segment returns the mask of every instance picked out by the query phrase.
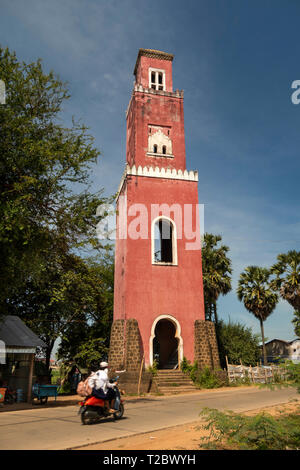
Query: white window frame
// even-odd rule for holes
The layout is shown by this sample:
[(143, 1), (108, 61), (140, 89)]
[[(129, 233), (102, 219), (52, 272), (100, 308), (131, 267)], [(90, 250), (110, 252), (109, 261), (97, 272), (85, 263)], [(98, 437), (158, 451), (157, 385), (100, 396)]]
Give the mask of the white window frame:
[[(165, 91), (166, 89), (165, 70), (161, 69), (151, 68), (149, 68), (149, 87), (151, 90), (152, 86), (152, 81), (151, 77), (152, 73), (155, 73), (156, 80), (155, 81), (155, 90), (158, 91)], [(158, 79), (158, 74), (161, 73), (162, 73), (162, 84), (159, 84)], [(159, 90), (159, 86), (161, 86), (164, 88), (161, 90)]]
[[(175, 221), (170, 218), (165, 216), (158, 216), (152, 221), (151, 234), (151, 251), (152, 265), (169, 266), (178, 266), (177, 247), (177, 233)], [(172, 227), (172, 262), (167, 262), (155, 261), (155, 224), (160, 220), (165, 220), (171, 223)]]

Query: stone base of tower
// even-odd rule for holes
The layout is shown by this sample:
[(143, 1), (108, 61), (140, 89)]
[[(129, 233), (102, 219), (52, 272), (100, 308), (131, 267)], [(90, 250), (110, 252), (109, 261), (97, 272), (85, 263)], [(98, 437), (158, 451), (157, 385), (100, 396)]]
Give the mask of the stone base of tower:
[(194, 326), (194, 360), (198, 362), (198, 366), (201, 368), (208, 366), (212, 370), (220, 369), (220, 361), (217, 341), (215, 327), (214, 323), (209, 321), (201, 320), (196, 320)]
[[(111, 330), (109, 357), (109, 363), (111, 368), (115, 370), (125, 370), (128, 372), (140, 372), (143, 356), (143, 349), (139, 327), (136, 319), (127, 319), (129, 320), (118, 319), (113, 322)], [(201, 320), (196, 320), (194, 326), (194, 360), (197, 361), (200, 368), (207, 366), (212, 370), (220, 369), (220, 361), (215, 326), (213, 322)], [(145, 370), (145, 361), (143, 364), (143, 370)]]
[(137, 320), (133, 319), (124, 320), (120, 319), (113, 322), (111, 330), (109, 357), (109, 366), (115, 371), (126, 371), (121, 373), (118, 380), (120, 388), (125, 389), (126, 393), (136, 394), (140, 393), (158, 392), (157, 386), (153, 378), (152, 373), (145, 371), (145, 364), (143, 360), (143, 351), (140, 332)]
[(128, 372), (136, 372), (140, 371), (143, 355), (143, 351), (141, 337), (137, 320), (133, 319), (124, 320), (122, 319), (118, 319), (113, 322), (111, 330), (109, 360), (110, 367), (115, 370), (125, 370)]

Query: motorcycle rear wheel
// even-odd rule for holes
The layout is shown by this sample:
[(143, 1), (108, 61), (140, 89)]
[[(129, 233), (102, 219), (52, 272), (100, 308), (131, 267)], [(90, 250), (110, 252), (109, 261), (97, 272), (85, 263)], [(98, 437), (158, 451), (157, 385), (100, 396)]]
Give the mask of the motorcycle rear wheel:
[(81, 414), (81, 421), (83, 425), (89, 425), (93, 424), (96, 420), (97, 419), (86, 416), (87, 412), (87, 410), (84, 410)]

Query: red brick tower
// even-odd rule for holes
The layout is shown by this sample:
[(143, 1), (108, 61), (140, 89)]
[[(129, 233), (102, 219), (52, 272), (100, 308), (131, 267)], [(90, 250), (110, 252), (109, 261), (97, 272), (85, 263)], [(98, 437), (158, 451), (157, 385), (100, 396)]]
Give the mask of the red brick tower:
[(186, 170), (183, 100), (183, 92), (172, 89), (172, 67), (173, 55), (156, 50), (140, 49), (134, 71), (136, 80), (127, 112), (127, 133), (126, 166), (119, 189), (117, 205), (117, 231), (115, 265), (114, 321), (111, 334), (110, 361), (114, 367), (137, 371), (143, 357), (145, 366), (152, 365), (155, 358), (161, 368), (174, 368), (185, 357), (192, 362), (196, 360), (214, 367), (219, 362), (213, 325), (209, 322), (205, 322), (198, 199), (198, 172)]

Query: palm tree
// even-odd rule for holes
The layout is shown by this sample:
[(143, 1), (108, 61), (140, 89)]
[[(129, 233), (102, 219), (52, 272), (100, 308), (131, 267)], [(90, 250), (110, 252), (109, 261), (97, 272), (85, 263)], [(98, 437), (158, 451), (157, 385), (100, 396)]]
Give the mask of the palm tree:
[(277, 277), (272, 281), (272, 287), (276, 290), (278, 290), (282, 298), (288, 301), (295, 311), (300, 311), (300, 253), (294, 250), (290, 250), (287, 254), (279, 254), (277, 257), (278, 262), (271, 267), (271, 273)]
[(245, 308), (255, 316), (260, 322), (262, 340), (263, 350), (264, 365), (267, 365), (267, 358), (266, 354), (263, 322), (268, 318), (275, 308), (278, 302), (278, 295), (271, 287), (269, 278), (271, 274), (268, 269), (256, 266), (248, 266), (240, 276), (238, 284), (237, 294), (240, 301), (243, 301)]
[(294, 317), (292, 321), (292, 322), (294, 325), (294, 331), (297, 336), (300, 337), (300, 312), (299, 310), (294, 312)]
[(225, 295), (231, 290), (231, 278), (230, 276), (232, 272), (231, 265), (231, 260), (227, 257), (228, 247), (224, 245), (217, 246), (222, 239), (221, 235), (215, 235), (207, 233), (204, 236), (204, 241), (202, 249), (202, 259), (203, 281), (205, 306), (206, 320), (212, 321), (213, 316), (216, 324), (218, 323), (217, 308), (217, 301), (220, 294)]

